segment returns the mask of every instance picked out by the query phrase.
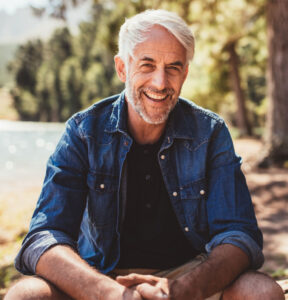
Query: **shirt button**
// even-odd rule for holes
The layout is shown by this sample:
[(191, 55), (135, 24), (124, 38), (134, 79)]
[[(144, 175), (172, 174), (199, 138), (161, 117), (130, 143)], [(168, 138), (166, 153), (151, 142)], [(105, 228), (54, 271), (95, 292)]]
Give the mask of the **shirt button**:
[(177, 191), (173, 192), (173, 196), (175, 197), (179, 194), (176, 192)]
[(145, 177), (146, 182), (147, 181), (150, 180), (151, 177), (148, 173)]
[(205, 194), (205, 190), (200, 190), (200, 194), (203, 195)]
[(187, 227), (184, 228), (185, 232), (189, 232), (189, 228)]
[(163, 161), (165, 159), (165, 155), (161, 155), (160, 157)]
[(103, 189), (105, 188), (105, 186), (102, 182), (102, 184), (100, 184), (100, 188)]
[(146, 208), (150, 209), (151, 208), (151, 204), (150, 203), (146, 203), (145, 207), (146, 205)]

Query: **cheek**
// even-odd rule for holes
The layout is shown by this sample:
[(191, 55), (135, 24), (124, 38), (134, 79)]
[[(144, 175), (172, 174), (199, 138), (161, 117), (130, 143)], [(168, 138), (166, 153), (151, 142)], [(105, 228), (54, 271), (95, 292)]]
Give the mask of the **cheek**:
[(172, 81), (173, 87), (176, 91), (180, 91), (182, 87), (185, 80), (186, 79), (181, 78), (180, 79)]
[(134, 87), (138, 88), (147, 83), (151, 79), (151, 75), (147, 74), (139, 73), (135, 72), (130, 78), (131, 78), (131, 82)]

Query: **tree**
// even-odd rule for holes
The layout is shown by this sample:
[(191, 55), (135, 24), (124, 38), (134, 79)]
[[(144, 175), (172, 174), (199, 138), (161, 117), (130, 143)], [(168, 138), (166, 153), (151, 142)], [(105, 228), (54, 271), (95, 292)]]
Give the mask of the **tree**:
[(14, 105), (17, 111), (23, 120), (37, 120), (37, 105), (35, 102), (37, 79), (37, 71), (43, 61), (43, 44), (40, 39), (33, 41), (29, 41), (17, 49), (14, 60), (8, 64), (8, 70), (14, 74), (16, 86), (11, 92), (14, 99)]
[(16, 57), (10, 65), (10, 69), (14, 76), (16, 86), (13, 90), (12, 94), (16, 108), (22, 120), (60, 121), (64, 121), (74, 113), (100, 99), (119, 92), (123, 89), (123, 85), (115, 79), (114, 62), (113, 58), (117, 50), (117, 41), (118, 29), (124, 17), (125, 6), (121, 5), (118, 10), (112, 11), (99, 4), (94, 6), (94, 13), (90, 22), (83, 22), (79, 27), (79, 32), (78, 36), (72, 36), (67, 28), (59, 28), (54, 31), (50, 39), (46, 42), (32, 41), (19, 47)]
[(269, 0), (267, 6), (267, 21), (268, 43), (269, 54), (268, 65), (268, 86), (269, 106), (267, 114), (267, 128), (266, 151), (264, 159), (260, 162), (259, 166), (266, 167), (272, 164), (281, 165), (288, 160), (288, 123), (287, 119), (288, 105), (288, 87), (287, 83), (288, 73), (288, 0)]
[(237, 108), (238, 110), (236, 118), (236, 122), (241, 136), (250, 135), (252, 134), (250, 123), (248, 120), (247, 113), (245, 97), (242, 86), (241, 85), (241, 81), (239, 69), (239, 65), (240, 61), (239, 56), (236, 51), (237, 41), (231, 41), (226, 44), (224, 48), (229, 54), (229, 58), (228, 60), (230, 68), (230, 75), (232, 88), (234, 92), (237, 104)]

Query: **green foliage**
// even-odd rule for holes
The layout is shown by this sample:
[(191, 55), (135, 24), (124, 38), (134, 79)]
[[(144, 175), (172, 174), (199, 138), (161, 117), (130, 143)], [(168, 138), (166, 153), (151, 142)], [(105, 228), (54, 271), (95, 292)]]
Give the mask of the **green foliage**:
[(23, 120), (37, 120), (38, 109), (37, 104), (37, 100), (35, 96), (29, 91), (24, 89), (16, 89), (18, 88), (14, 89), (13, 88), (12, 95), (14, 99), (15, 105), (19, 114), (21, 115)]
[(276, 280), (282, 279), (283, 278), (287, 278), (288, 274), (288, 269), (284, 269), (280, 268), (282, 269), (278, 269), (271, 274), (272, 277)]
[(13, 265), (14, 264), (11, 264), (0, 268), (0, 287), (1, 289), (7, 287), (11, 281), (12, 281), (20, 277), (20, 275), (15, 269)]
[(45, 43), (38, 41), (30, 41), (19, 48), (14, 59), (10, 64), (10, 71), (14, 76), (16, 85), (11, 92), (14, 99), (15, 108), (23, 120), (60, 121), (65, 121), (74, 113), (86, 107), (96, 100), (118, 92), (123, 88), (122, 84), (115, 80), (114, 63), (113, 58), (116, 50), (119, 22), (117, 14), (110, 15), (102, 6), (98, 5), (95, 9), (93, 22), (83, 22), (80, 26), (80, 34), (74, 38), (66, 27), (57, 29), (49, 40)]
[(38, 67), (41, 65), (43, 54), (43, 44), (39, 39), (34, 41), (30, 41), (25, 44), (21, 46), (17, 49), (14, 61), (8, 66), (9, 70), (15, 74), (15, 80), (18, 87), (29, 91), (32, 93), (35, 88), (36, 82), (36, 76)]
[(62, 95), (63, 101), (63, 109), (61, 113), (61, 119), (67, 119), (75, 112), (81, 109), (81, 99), (80, 97), (82, 89), (82, 74), (81, 65), (79, 61), (76, 57), (72, 57), (65, 60), (60, 69), (59, 80), (60, 78), (60, 91)]

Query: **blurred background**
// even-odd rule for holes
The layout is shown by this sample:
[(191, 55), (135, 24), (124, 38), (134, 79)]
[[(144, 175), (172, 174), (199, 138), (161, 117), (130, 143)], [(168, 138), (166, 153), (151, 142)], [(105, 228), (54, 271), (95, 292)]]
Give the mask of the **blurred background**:
[(0, 300), (13, 280), (19, 277), (13, 266), (13, 260), (28, 229), (29, 223), (43, 180), (47, 158), (52, 153), (65, 126), (64, 122), (73, 114), (106, 97), (119, 92), (123, 89), (123, 85), (117, 78), (114, 68), (113, 58), (116, 53), (119, 28), (125, 19), (148, 8), (164, 8), (178, 13), (191, 27), (196, 39), (195, 58), (191, 64), (188, 78), (182, 89), (182, 95), (200, 105), (219, 113), (229, 125), (237, 150), (243, 158), (243, 167), (252, 195), (258, 219), (267, 241), (265, 251), (267, 261), (262, 270), (278, 278), (288, 277), (288, 213), (286, 209), (288, 198), (288, 86), (286, 82), (288, 75), (288, 1), (278, 0), (177, 0), (121, 0), (0, 0)]

